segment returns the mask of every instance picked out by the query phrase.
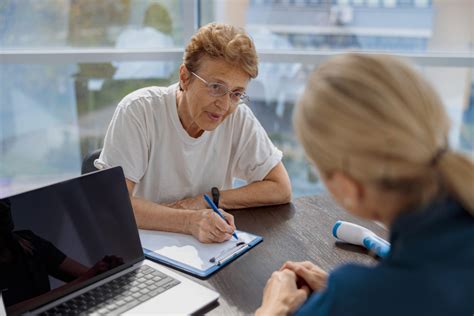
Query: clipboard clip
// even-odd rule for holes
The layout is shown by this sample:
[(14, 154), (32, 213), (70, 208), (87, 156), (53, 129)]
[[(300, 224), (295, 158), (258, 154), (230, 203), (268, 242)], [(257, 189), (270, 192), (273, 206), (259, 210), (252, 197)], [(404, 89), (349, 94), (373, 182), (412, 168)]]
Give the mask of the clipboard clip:
[(235, 255), (239, 253), (244, 249), (248, 247), (248, 244), (244, 242), (238, 242), (234, 247), (228, 250), (224, 251), (220, 254), (217, 256), (213, 257), (209, 259), (209, 262), (214, 263), (217, 265), (220, 265)]

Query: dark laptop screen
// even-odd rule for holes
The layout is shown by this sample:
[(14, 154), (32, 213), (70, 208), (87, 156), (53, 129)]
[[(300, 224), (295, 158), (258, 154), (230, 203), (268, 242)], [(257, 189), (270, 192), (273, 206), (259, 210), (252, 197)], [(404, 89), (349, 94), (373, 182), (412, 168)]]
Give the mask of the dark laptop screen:
[(116, 167), (6, 198), (0, 199), (0, 286), (7, 309), (23, 310), (38, 306), (127, 267), (143, 259), (143, 254), (122, 170), (120, 167)]

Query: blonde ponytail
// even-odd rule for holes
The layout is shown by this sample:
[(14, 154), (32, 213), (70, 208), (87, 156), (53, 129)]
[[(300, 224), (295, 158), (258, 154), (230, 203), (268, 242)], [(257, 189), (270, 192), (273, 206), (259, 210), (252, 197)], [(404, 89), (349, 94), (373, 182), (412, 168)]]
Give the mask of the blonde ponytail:
[(436, 164), (436, 167), (441, 175), (443, 184), (444, 184), (449, 192), (474, 216), (474, 162), (464, 155), (460, 153), (452, 151), (448, 151), (441, 156)]

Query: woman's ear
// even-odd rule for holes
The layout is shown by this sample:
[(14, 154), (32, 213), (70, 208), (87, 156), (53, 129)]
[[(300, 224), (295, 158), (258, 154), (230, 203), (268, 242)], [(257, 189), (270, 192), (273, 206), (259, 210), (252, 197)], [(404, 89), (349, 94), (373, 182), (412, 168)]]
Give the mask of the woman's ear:
[(179, 78), (180, 82), (179, 83), (182, 90), (187, 90), (189, 83), (190, 78), (190, 74), (187, 68), (184, 64), (181, 64), (179, 71)]
[(335, 171), (329, 176), (324, 179), (327, 187), (338, 203), (346, 209), (354, 213), (359, 214), (362, 207), (364, 203), (364, 187), (357, 181), (350, 176), (343, 172), (339, 171)]

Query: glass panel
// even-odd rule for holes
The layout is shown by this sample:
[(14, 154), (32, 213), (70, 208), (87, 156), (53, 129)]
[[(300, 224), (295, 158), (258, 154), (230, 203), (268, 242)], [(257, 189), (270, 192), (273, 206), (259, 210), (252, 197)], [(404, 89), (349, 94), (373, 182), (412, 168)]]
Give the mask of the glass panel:
[(292, 113), (297, 97), (302, 93), (308, 76), (314, 67), (297, 63), (261, 63), (259, 66), (259, 74), (257, 78), (251, 81), (247, 90), (251, 100), (250, 105), (252, 110), (263, 126), (276, 146), (284, 152), (283, 161), (291, 179), (292, 183), (293, 195), (298, 196), (314, 194), (322, 189), (314, 168), (306, 161), (303, 149), (296, 139), (292, 126)]
[(0, 64), (0, 151), (0, 197), (53, 182), (80, 174), (82, 160), (85, 155), (102, 146), (106, 130), (118, 103), (125, 95), (139, 88), (154, 85), (168, 85), (177, 80), (179, 62), (144, 62), (60, 65), (36, 65)]
[[(87, 153), (102, 146), (103, 138), (112, 114), (119, 100), (129, 92), (148, 85), (166, 85), (176, 80), (179, 61), (153, 62), (110, 62), (99, 64), (28, 64), (36, 60), (25, 60), (25, 64), (2, 64), (0, 59), (0, 196), (32, 188), (76, 175), (80, 173), (82, 157)], [(47, 49), (69, 49), (73, 50), (99, 47), (125, 49), (182, 47), (184, 43), (183, 36), (183, 9), (187, 2), (183, 0), (33, 0), (0, 0), (0, 48), (5, 51), (31, 49), (40, 53)]]
[[(0, 197), (80, 174), (82, 158), (102, 145), (104, 135), (116, 106), (123, 96), (139, 88), (152, 85), (167, 85), (176, 81), (179, 62), (151, 62), (59, 65), (0, 65), (0, 77), (3, 81), (0, 90)], [(252, 81), (248, 89), (252, 109), (277, 146), (284, 151), (284, 162), (291, 177), (295, 196), (313, 194), (322, 188), (313, 168), (306, 160), (301, 146), (296, 141), (291, 122), (293, 107), (313, 67), (296, 63), (292, 64), (261, 63), (259, 77)], [(474, 86), (473, 69), (424, 67), (420, 69), (433, 83), (440, 93), (454, 123), (450, 139), (452, 145), (474, 155)], [(161, 77), (157, 75), (142, 78), (132, 77), (142, 67), (148, 70), (155, 68), (155, 74), (167, 72)]]
[[(201, 20), (203, 25), (212, 21), (226, 22), (245, 27), (256, 40), (257, 48), (283, 48), (316, 50), (339, 49), (371, 50), (397, 52), (446, 52), (469, 53), (473, 51), (474, 36), (473, 1), (459, 0), (307, 0), (251, 0), (235, 1), (201, 0)], [(279, 46), (285, 41), (284, 47)]]
[[(323, 189), (313, 168), (307, 161), (302, 148), (298, 143), (295, 137), (292, 126), (292, 114), (294, 106), (306, 83), (309, 75), (315, 67), (301, 64), (269, 63), (261, 63), (259, 71), (259, 76), (250, 83), (248, 90), (251, 101), (251, 108), (266, 130), (275, 144), (284, 152), (284, 163), (289, 173), (292, 183), (294, 196), (313, 194)], [(432, 83), (440, 95), (452, 122), (452, 126), (449, 139), (451, 146), (467, 153), (474, 159), (474, 73), (472, 68), (418, 67), (419, 71)]]
[(123, 48), (139, 48), (183, 46), (183, 22), (182, 8), (185, 4), (185, 0), (103, 0), (99, 1), (88, 0), (0, 0), (0, 47), (11, 49), (30, 48), (114, 47)]
[[(0, 64), (0, 196), (34, 187), (79, 174), (82, 157), (87, 153), (102, 146), (103, 136), (118, 101), (129, 92), (148, 85), (166, 85), (177, 80), (178, 60), (171, 62), (143, 62), (57, 65), (13, 64)], [(234, 1), (201, 0), (200, 17), (203, 23), (217, 20), (247, 27), (255, 40), (258, 49), (302, 49), (315, 50), (350, 49), (422, 52), (473, 52), (472, 1), (390, 0), (247, 0)], [(183, 8), (190, 3), (184, 0), (68, 0), (0, 0), (0, 49), (86, 48), (90, 47), (133, 48), (183, 47)], [(291, 124), (293, 106), (313, 67), (298, 63), (261, 63), (259, 76), (249, 87), (252, 108), (274, 141), (285, 153), (285, 163), (292, 179), (295, 196), (314, 193), (320, 186), (312, 167), (305, 161), (302, 149), (295, 140)], [(474, 90), (472, 69), (427, 67), (421, 69), (440, 92), (454, 122), (451, 143), (474, 154)]]
[(463, 114), (463, 124), (461, 125), (460, 138), (460, 147), (466, 150), (466, 152), (470, 153), (471, 156), (474, 160), (474, 73), (473, 68), (471, 71), (472, 75), (471, 84), (469, 89), (467, 95), (469, 99), (468, 100), (467, 106)]
[[(391, 0), (257, 0), (235, 1), (201, 0), (201, 20), (203, 24), (213, 21), (225, 22), (245, 27), (254, 40), (258, 50), (282, 51), (287, 50), (349, 50), (403, 52), (417, 53), (434, 52), (472, 53), (474, 39), (472, 14), (474, 7), (473, 1)], [(285, 163), (291, 177), (295, 196), (313, 194), (320, 186), (316, 174), (305, 160), (301, 147), (296, 143), (291, 124), (292, 110), (298, 96), (302, 91), (308, 76), (314, 66), (300, 64), (261, 63), (259, 75), (250, 85), (249, 92), (252, 102), (252, 108), (275, 143), (284, 151)], [(472, 69), (460, 68), (424, 67), (420, 69), (438, 90), (453, 121), (453, 126), (450, 138), (451, 144), (474, 155), (474, 106)]]

